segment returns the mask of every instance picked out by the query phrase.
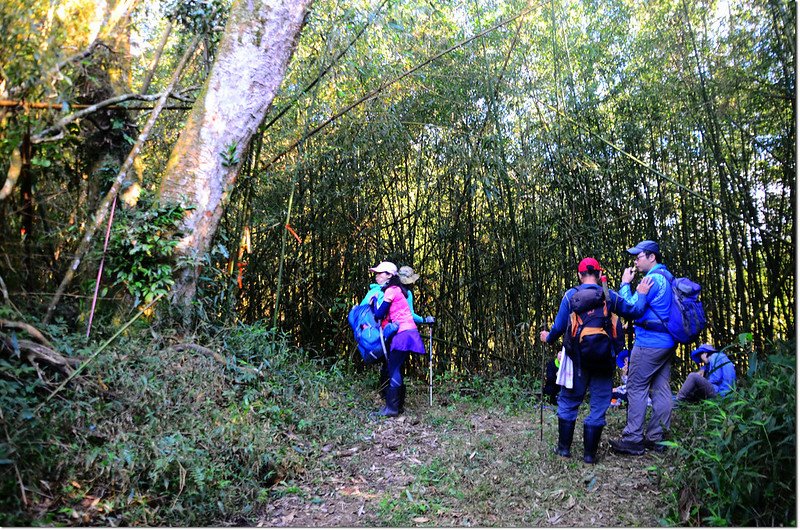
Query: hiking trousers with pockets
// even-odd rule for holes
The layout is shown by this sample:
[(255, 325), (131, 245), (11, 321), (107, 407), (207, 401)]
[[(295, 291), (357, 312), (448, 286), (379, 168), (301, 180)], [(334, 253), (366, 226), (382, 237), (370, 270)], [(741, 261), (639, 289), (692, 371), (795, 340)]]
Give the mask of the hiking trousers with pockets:
[(558, 397), (558, 417), (566, 421), (574, 422), (577, 418), (579, 408), (583, 401), (588, 390), (590, 395), (589, 399), (590, 411), (584, 420), (584, 424), (595, 427), (601, 427), (606, 425), (605, 415), (611, 401), (613, 368), (610, 366), (593, 369), (585, 367), (576, 370), (573, 379), (573, 388), (562, 387)]
[[(628, 405), (627, 422), (620, 440), (637, 444), (645, 441), (658, 442), (664, 439), (665, 432), (669, 429), (672, 409), (672, 396), (669, 384), (672, 363), (674, 359), (676, 348), (660, 348), (640, 347), (635, 344), (631, 351), (627, 387)], [(645, 435), (644, 426), (646, 417), (648, 393), (652, 391), (652, 413)]]

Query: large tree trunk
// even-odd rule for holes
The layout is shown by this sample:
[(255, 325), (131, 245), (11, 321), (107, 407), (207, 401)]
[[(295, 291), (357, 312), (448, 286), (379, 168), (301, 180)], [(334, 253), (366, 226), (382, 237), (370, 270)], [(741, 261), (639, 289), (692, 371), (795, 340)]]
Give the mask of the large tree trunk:
[[(184, 197), (197, 208), (188, 213), (183, 227), (184, 235), (177, 250), (183, 256), (202, 256), (208, 249), (221, 217), (226, 200), (239, 172), (241, 157), (262, 121), (282, 81), (311, 0), (237, 0), (233, 6), (215, 62), (204, 87), (171, 154), (161, 185), (161, 198), (176, 201)], [(196, 290), (197, 268), (180, 270), (173, 291), (173, 304), (186, 305), (192, 301)]]

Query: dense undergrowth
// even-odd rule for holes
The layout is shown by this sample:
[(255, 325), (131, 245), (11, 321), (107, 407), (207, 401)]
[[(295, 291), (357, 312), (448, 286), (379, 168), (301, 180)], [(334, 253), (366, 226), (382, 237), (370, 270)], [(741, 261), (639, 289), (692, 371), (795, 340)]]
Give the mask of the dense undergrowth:
[[(52, 387), (44, 388), (35, 370), (13, 356), (1, 360), (4, 375), (0, 379), (3, 431), (0, 453), (0, 525), (181, 525), (248, 524), (249, 514), (307, 472), (328, 447), (357, 441), (364, 433), (366, 416), (373, 406), (374, 373), (358, 371), (352, 362), (324, 363), (292, 345), (289, 336), (254, 325), (231, 328), (195, 348), (166, 329), (155, 335), (145, 326), (121, 338), (93, 361), (76, 381), (47, 402)], [(669, 490), (674, 492), (672, 517), (664, 523), (678, 525), (794, 525), (795, 415), (794, 352), (783, 345), (744, 376), (734, 399), (676, 411), (673, 428), (675, 456), (663, 470)], [(538, 410), (534, 377), (523, 376), (488, 379), (447, 374), (436, 381), (436, 400), (513, 413)], [(87, 358), (95, 350), (81, 346), (80, 337), (66, 336), (58, 345), (63, 354)]]
[[(329, 367), (290, 345), (287, 336), (256, 326), (231, 329), (211, 349), (223, 354), (225, 366), (203, 349), (175, 349), (151, 337), (144, 329), (121, 340), (87, 367), (78, 385), (33, 413), (45, 395), (32, 368), (4, 359), (5, 376), (2, 381), (2, 403), (10, 439), (2, 444), (2, 524), (205, 525), (246, 512), (269, 495), (270, 488), (289, 474), (301, 472), (305, 462), (324, 443), (359, 431), (349, 410), (365, 407), (358, 380), (354, 381), (335, 364)], [(27, 507), (20, 496), (20, 483), (25, 485)], [(89, 349), (77, 353), (88, 357)]]
[(673, 496), (671, 514), (666, 523), (670, 525), (685, 524), (693, 526), (796, 526), (796, 357), (794, 344), (785, 343), (777, 345), (775, 352), (764, 361), (751, 354), (749, 372), (738, 388), (724, 399), (708, 400), (684, 407), (673, 416), (680, 423), (674, 427), (675, 440), (669, 444), (676, 455), (674, 465), (663, 470)]

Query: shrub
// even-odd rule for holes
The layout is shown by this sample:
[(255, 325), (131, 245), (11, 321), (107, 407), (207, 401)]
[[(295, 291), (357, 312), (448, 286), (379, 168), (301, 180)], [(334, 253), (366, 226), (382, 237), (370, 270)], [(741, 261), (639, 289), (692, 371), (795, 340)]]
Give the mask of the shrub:
[(109, 271), (114, 280), (114, 287), (123, 287), (135, 299), (134, 304), (148, 303), (161, 294), (166, 294), (174, 283), (173, 276), (173, 254), (181, 235), (178, 229), (186, 211), (194, 208), (185, 204), (171, 203), (157, 204), (150, 192), (143, 192), (136, 209), (121, 211), (114, 225), (108, 254), (109, 262)]
[(751, 354), (749, 376), (738, 382), (737, 389), (723, 399), (707, 400), (699, 404), (680, 408), (673, 418), (674, 443), (669, 443), (677, 457), (673, 466), (661, 469), (673, 494), (672, 509), (666, 525), (686, 524), (696, 526), (795, 526), (796, 480), (796, 453), (795, 410), (796, 384), (794, 344), (782, 344), (764, 361), (759, 361), (755, 354)]
[[(86, 368), (80, 385), (71, 386), (30, 421), (37, 424), (0, 447), (1, 525), (98, 525), (117, 526), (160, 525), (205, 526), (226, 523), (240, 524), (277, 482), (302, 474), (308, 460), (322, 454), (319, 441), (359, 435), (363, 423), (349, 412), (354, 406), (366, 408), (357, 390), (346, 384), (338, 365), (326, 366), (290, 344), (290, 336), (255, 325), (237, 327), (220, 334), (226, 338), (202, 348), (176, 350), (148, 340), (153, 337), (138, 332), (122, 338)], [(39, 403), (44, 395), (14, 381), (35, 378), (29, 369), (4, 367), (8, 377), (0, 380), (0, 398), (5, 410), (20, 414)], [(28, 507), (20, 503), (19, 483), (28, 486)], [(331, 413), (354, 422), (328, 420)], [(208, 354), (211, 350), (225, 361), (225, 365)], [(21, 472), (18, 480), (12, 462)]]
[(499, 407), (509, 414), (528, 410), (537, 406), (539, 402), (539, 390), (541, 383), (534, 375), (522, 374), (518, 376), (488, 377), (477, 375), (461, 375), (448, 372), (439, 376), (435, 391), (448, 396), (453, 400), (471, 404), (479, 408)]

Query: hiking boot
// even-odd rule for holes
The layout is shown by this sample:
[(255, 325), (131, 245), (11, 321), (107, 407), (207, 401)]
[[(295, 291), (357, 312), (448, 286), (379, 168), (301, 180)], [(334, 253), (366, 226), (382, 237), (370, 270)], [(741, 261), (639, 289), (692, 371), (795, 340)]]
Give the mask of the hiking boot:
[(389, 417), (394, 417), (399, 415), (399, 401), (400, 387), (392, 387), (390, 386), (386, 388), (386, 405), (379, 413), (380, 416)]
[(656, 441), (645, 439), (643, 443), (646, 450), (655, 452), (660, 454), (666, 451), (667, 447)]
[(584, 423), (584, 463), (593, 464), (596, 462), (596, 454), (600, 442), (603, 426), (591, 426)]
[(573, 439), (575, 425), (576, 421), (568, 421), (558, 417), (558, 428), (559, 432), (558, 445), (554, 448), (554, 452), (558, 455), (567, 458), (571, 457), (570, 449)]
[(405, 411), (404, 404), (405, 406), (406, 390), (406, 385), (402, 384), (399, 388), (399, 395), (398, 410), (399, 414), (403, 414)]
[(386, 362), (382, 362), (380, 368), (379, 383), (378, 381), (379, 392), (382, 398), (386, 399), (386, 391), (389, 385), (389, 380), (388, 367)]
[(613, 451), (617, 453), (637, 456), (642, 456), (645, 452), (645, 448), (643, 442), (631, 442), (620, 439), (618, 440), (610, 440), (610, 445)]

